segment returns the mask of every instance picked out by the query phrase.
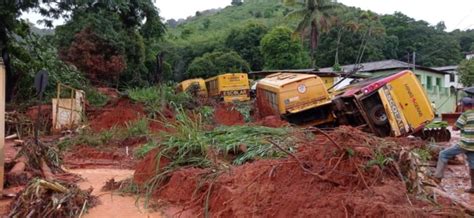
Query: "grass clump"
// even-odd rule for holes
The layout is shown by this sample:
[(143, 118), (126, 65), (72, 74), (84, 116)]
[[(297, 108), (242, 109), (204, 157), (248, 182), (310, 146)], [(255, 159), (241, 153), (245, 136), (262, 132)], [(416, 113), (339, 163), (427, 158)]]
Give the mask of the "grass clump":
[(209, 106), (203, 106), (198, 108), (197, 113), (200, 114), (202, 118), (204, 123), (210, 124), (213, 123), (214, 113), (215, 111), (213, 107)]
[(241, 113), (243, 115), (244, 119), (245, 122), (247, 123), (252, 121), (251, 113), (252, 107), (252, 103), (250, 102), (234, 102), (234, 109)]
[(137, 137), (144, 136), (148, 135), (149, 131), (148, 129), (149, 125), (149, 122), (147, 118), (142, 118), (140, 119), (135, 121), (127, 122), (126, 125), (127, 133), (127, 137)]
[[(209, 154), (213, 152), (223, 156), (230, 154), (234, 155), (231, 159), (232, 164), (242, 164), (248, 161), (260, 158), (270, 158), (283, 156), (284, 154), (272, 145), (268, 140), (288, 145), (291, 140), (288, 136), (290, 133), (290, 129), (284, 128), (274, 128), (258, 126), (224, 126), (211, 130), (205, 130), (203, 123), (203, 114), (194, 114), (189, 117), (182, 108), (178, 108), (176, 116), (176, 122), (172, 123), (167, 123), (168, 128), (176, 130), (170, 133), (166, 132), (161, 134), (160, 143), (150, 143), (142, 147), (137, 153), (143, 155), (155, 147), (160, 146), (161, 154), (173, 160), (171, 166), (193, 165), (199, 167), (208, 167), (213, 164), (212, 158)], [(243, 147), (246, 151), (241, 151)]]
[(115, 126), (107, 130), (97, 132), (90, 129), (83, 129), (77, 134), (59, 142), (57, 145), (60, 151), (66, 151), (71, 148), (77, 145), (85, 145), (93, 147), (97, 147), (109, 144), (113, 142), (119, 142), (124, 140), (128, 138), (132, 138), (148, 136), (150, 134), (148, 128), (149, 124), (149, 120), (146, 118), (141, 118), (141, 119), (134, 121), (127, 122), (125, 127), (119, 127)]
[[(222, 126), (206, 133), (209, 144), (215, 149), (224, 154), (231, 153), (237, 153), (242, 152), (233, 160), (233, 164), (239, 165), (251, 160), (262, 158), (270, 158), (281, 157), (285, 155), (273, 146), (267, 139), (277, 142), (287, 144), (292, 139), (286, 139), (289, 133), (289, 129), (283, 128), (274, 128), (259, 126)], [(244, 145), (246, 151), (244, 152), (240, 151)]]
[(155, 148), (159, 146), (157, 141), (152, 139), (153, 140), (148, 141), (146, 144), (142, 145), (140, 149), (135, 150), (134, 155), (136, 158), (140, 159), (145, 157), (147, 153), (154, 149)]
[(109, 98), (105, 95), (92, 88), (86, 91), (86, 95), (88, 103), (94, 107), (101, 107), (105, 106), (108, 102)]
[(193, 100), (192, 96), (186, 92), (176, 93), (175, 94), (174, 85), (175, 84), (170, 83), (166, 84), (163, 84), (159, 86), (155, 86), (142, 88), (136, 88), (127, 90), (129, 96), (133, 101), (141, 103), (145, 105), (145, 108), (152, 118), (156, 118), (166, 105), (186, 106), (187, 105), (192, 104)]
[(430, 150), (426, 148), (416, 148), (412, 151), (419, 156), (421, 161), (424, 162), (426, 162), (432, 159), (432, 156)]
[(367, 168), (369, 168), (373, 166), (378, 166), (382, 169), (386, 166), (391, 162), (395, 160), (394, 159), (390, 157), (385, 156), (383, 153), (377, 151), (373, 159), (367, 162)]

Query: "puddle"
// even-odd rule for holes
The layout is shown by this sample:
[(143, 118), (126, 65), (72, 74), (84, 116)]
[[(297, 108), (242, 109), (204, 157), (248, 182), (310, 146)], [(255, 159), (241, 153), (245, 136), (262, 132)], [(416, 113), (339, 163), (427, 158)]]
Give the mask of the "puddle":
[(90, 209), (88, 213), (82, 217), (89, 218), (142, 218), (140, 217), (149, 218), (158, 218), (165, 217), (159, 212), (146, 211), (143, 207), (143, 202), (136, 202), (136, 197), (132, 196), (123, 196), (109, 192), (104, 192), (100, 190), (107, 180), (113, 178), (117, 181), (131, 177), (134, 171), (132, 170), (106, 169), (76, 169), (69, 172), (81, 175), (85, 179), (77, 184), (83, 189), (87, 189), (90, 187), (94, 188), (93, 195), (99, 196), (100, 204)]

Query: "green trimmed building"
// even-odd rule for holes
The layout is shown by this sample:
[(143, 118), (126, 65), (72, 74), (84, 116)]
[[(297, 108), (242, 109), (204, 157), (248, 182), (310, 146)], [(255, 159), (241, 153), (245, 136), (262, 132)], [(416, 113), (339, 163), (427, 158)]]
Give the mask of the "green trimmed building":
[[(431, 68), (416, 65), (396, 60), (385, 60), (382, 61), (363, 63), (356, 65), (346, 65), (341, 67), (342, 73), (347, 73), (352, 72), (357, 68), (357, 74), (371, 77), (383, 75), (389, 75), (405, 70), (410, 70), (414, 72), (422, 84), (431, 101), (435, 102), (437, 113), (445, 113), (454, 112), (457, 98), (455, 92), (450, 89), (450, 87), (445, 78), (449, 73)], [(324, 73), (333, 72), (333, 68), (321, 68), (319, 71)]]

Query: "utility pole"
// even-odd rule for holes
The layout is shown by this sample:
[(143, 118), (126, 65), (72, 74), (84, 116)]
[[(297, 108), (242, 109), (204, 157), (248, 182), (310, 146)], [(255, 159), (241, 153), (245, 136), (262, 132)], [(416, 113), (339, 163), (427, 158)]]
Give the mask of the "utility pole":
[(5, 157), (4, 156), (5, 134), (5, 105), (6, 77), (5, 66), (4, 66), (2, 58), (0, 58), (0, 193), (3, 192), (4, 180), (4, 161)]
[(416, 68), (416, 52), (413, 52), (412, 62), (413, 61), (412, 71), (415, 72)]

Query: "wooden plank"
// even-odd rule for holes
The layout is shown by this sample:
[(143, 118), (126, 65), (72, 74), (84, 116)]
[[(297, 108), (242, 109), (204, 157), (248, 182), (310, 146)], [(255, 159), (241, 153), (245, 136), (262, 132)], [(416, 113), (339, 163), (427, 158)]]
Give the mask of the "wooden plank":
[(5, 156), (4, 152), (5, 138), (5, 96), (6, 86), (5, 88), (6, 80), (6, 76), (5, 67), (2, 61), (0, 59), (0, 192), (3, 192), (4, 180), (4, 164)]

